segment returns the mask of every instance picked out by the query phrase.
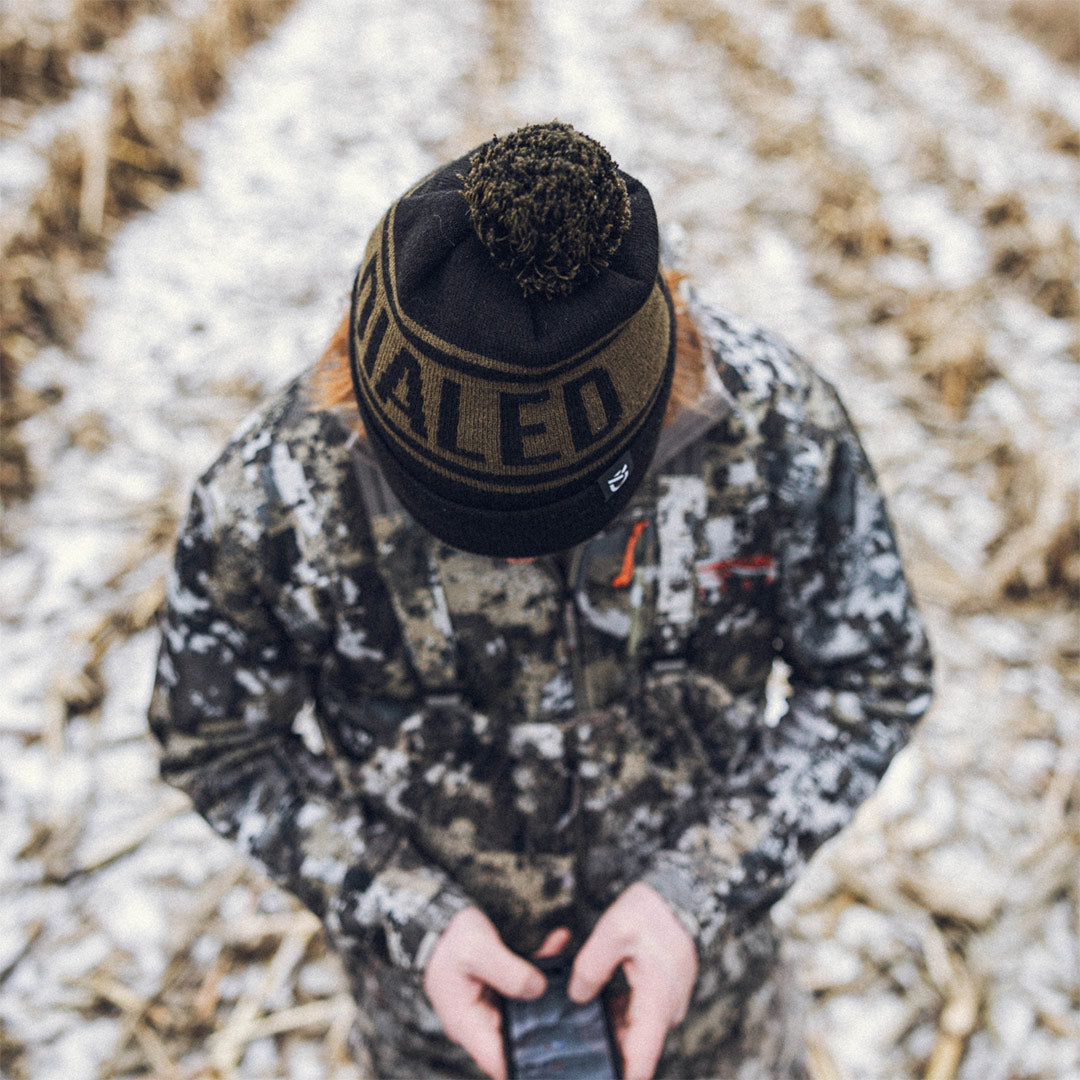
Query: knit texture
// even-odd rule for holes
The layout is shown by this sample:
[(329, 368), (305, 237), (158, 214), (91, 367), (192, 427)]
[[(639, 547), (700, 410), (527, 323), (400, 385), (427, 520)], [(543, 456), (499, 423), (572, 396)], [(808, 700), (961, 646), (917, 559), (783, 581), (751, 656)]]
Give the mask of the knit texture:
[(484, 145), (473, 155), (463, 190), (477, 234), (500, 268), (513, 274), (525, 295), (568, 295), (580, 273), (596, 274), (607, 266), (630, 223), (630, 205), (626, 187), (613, 160), (602, 146), (563, 123), (528, 126)]
[(396, 495), (408, 511), (440, 539), (472, 552), (509, 556), (540, 555), (570, 547), (598, 531), (623, 507), (646, 472), (667, 403), (674, 357), (674, 322), (670, 299), (660, 276), (655, 212), (645, 187), (617, 169), (604, 149), (563, 123), (522, 128), (433, 173), (392, 205), (372, 236), (354, 286), (350, 359), (356, 395), (371, 444)]

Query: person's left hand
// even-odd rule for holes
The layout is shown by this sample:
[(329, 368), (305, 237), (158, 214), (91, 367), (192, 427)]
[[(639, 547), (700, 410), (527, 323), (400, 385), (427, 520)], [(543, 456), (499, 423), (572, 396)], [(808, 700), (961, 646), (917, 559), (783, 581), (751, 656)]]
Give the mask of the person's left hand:
[[(437, 942), (426, 966), (423, 979), (424, 990), (449, 1039), (463, 1047), (492, 1080), (505, 1080), (507, 1071), (500, 1032), (501, 1020), (496, 995), (534, 999), (543, 993), (546, 980), (539, 970), (506, 947), (490, 919), (478, 907), (470, 906), (456, 913)], [(558, 954), (570, 940), (569, 928), (561, 927), (550, 932), (534, 957), (538, 959)]]
[(614, 1017), (616, 1035), (622, 1052), (625, 1080), (651, 1080), (668, 1031), (684, 1019), (697, 974), (698, 962), (695, 944), (664, 899), (651, 887), (639, 882), (626, 889), (601, 917), (574, 960), (569, 990), (571, 999), (581, 1004), (593, 998), (621, 964), (630, 988), (629, 999)]

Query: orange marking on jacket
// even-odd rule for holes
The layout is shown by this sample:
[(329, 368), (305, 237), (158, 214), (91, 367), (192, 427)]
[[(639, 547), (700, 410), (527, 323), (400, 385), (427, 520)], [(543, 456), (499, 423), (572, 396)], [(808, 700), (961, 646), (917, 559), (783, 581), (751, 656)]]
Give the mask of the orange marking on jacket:
[(743, 588), (750, 587), (752, 577), (763, 577), (770, 585), (775, 579), (775, 563), (771, 555), (752, 555), (743, 557), (721, 560), (715, 562), (698, 564), (696, 568), (700, 584), (702, 577), (710, 575), (716, 579), (722, 589), (726, 589), (731, 578), (740, 579)]
[(624, 556), (621, 570), (611, 582), (613, 587), (620, 588), (628, 586), (633, 579), (634, 565), (634, 551), (639, 537), (648, 524), (647, 520), (639, 520), (634, 524), (624, 552)]

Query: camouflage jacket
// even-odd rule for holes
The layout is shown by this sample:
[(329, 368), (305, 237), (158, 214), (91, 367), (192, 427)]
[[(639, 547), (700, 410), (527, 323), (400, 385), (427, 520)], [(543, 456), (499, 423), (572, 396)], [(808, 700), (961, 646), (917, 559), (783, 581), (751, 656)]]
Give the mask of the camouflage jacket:
[[(243, 429), (197, 484), (170, 582), (151, 723), (163, 746), (162, 775), (187, 790), (216, 831), (237, 840), (323, 919), (339, 947), (373, 949), (386, 961), (419, 972), (452, 914), (473, 902), (489, 913), (512, 948), (527, 954), (555, 924), (571, 925), (580, 939), (619, 892), (638, 879), (657, 887), (696, 939), (704, 970), (730, 936), (761, 918), (820, 843), (841, 828), (872, 789), (930, 701), (930, 656), (871, 468), (832, 388), (783, 343), (694, 301), (691, 313), (712, 357), (721, 407), (691, 442), (654, 468), (624, 513), (580, 548), (523, 565), (466, 554), (438, 542), (372, 489), (374, 467), (343, 417), (312, 408), (301, 376)], [(789, 679), (786, 710), (766, 708), (770, 672), (780, 659)]]

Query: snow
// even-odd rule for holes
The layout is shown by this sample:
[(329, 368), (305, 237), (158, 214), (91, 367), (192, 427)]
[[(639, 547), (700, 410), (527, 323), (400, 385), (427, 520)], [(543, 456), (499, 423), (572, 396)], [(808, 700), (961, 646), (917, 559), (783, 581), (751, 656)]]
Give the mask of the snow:
[[(21, 1068), (32, 1080), (93, 1076), (119, 1049), (122, 1021), (97, 1009), (80, 976), (108, 973), (136, 993), (154, 994), (203, 895), (230, 874), (248, 875), (223, 898), (188, 954), (201, 979), (253, 915), (295, 911), (291, 901), (243, 868), (236, 851), (155, 780), (156, 753), (144, 723), (157, 643), (152, 626), (110, 631), (167, 572), (169, 544), (144, 539), (154, 523), (174, 529), (193, 482), (255, 405), (316, 357), (345, 310), (352, 276), (369, 233), (390, 200), (436, 164), (519, 122), (559, 116), (595, 136), (649, 185), (662, 217), (683, 231), (686, 263), (702, 290), (738, 315), (781, 331), (837, 382), (880, 470), (939, 655), (939, 692), (932, 714), (851, 829), (823, 851), (778, 913), (791, 939), (797, 969), (821, 997), (811, 1011), (812, 1032), (840, 1077), (916, 1076), (932, 1051), (948, 969), (928, 923), (956, 920), (948, 945), (982, 987), (984, 1019), (968, 1041), (957, 1080), (1080, 1076), (1077, 837), (1072, 789), (1080, 764), (1075, 618), (1006, 606), (978, 592), (988, 553), (1011, 526), (996, 467), (962, 444), (975, 430), (1024, 455), (1056, 445), (1065, 463), (1080, 460), (1080, 372), (1074, 358), (1075, 320), (1050, 317), (1028, 294), (991, 274), (994, 238), (981, 217), (990, 196), (1020, 191), (1043, 247), (1062, 229), (1078, 236), (1076, 158), (1047, 148), (1034, 108), (1080, 123), (1080, 79), (967, 3), (821, 3), (835, 36), (818, 39), (797, 29), (798, 5), (711, 2), (757, 45), (761, 70), (748, 69), (677, 3), (520, 4), (510, 34), (501, 36), (490, 3), (300, 0), (283, 22), (235, 66), (220, 105), (186, 131), (198, 158), (198, 183), (130, 221), (111, 244), (105, 269), (86, 281), (90, 312), (75, 348), (42, 350), (21, 374), (26, 387), (64, 386), (64, 401), (22, 425), (41, 483), (30, 505), (10, 508), (4, 525), (18, 541), (0, 565), (0, 630), (6, 663), (0, 686), (0, 972), (5, 972), (0, 1031), (27, 1048)], [(941, 421), (912, 367), (908, 336), (896, 319), (868, 328), (858, 294), (971, 297), (995, 376), (975, 392), (966, 419)], [(21, 212), (41, 179), (44, 154), (56, 133), (96, 121), (113, 64), (138, 62), (199, 6), (136, 22), (112, 54), (75, 65), (83, 87), (67, 102), (42, 111), (0, 150), (4, 217)], [(867, 178), (878, 216), (897, 246), (857, 264), (857, 285), (841, 287), (808, 224), (826, 191), (794, 153), (765, 154), (761, 142), (799, 130), (833, 170)], [(329, 1076), (318, 1037), (252, 1041), (236, 1069), (238, 1078)], [(319, 956), (301, 965), (283, 997), (332, 998), (346, 985), (337, 961)], [(66, 702), (93, 668), (106, 691), (100, 705), (66, 720)], [(60, 883), (143, 823), (150, 831), (131, 853)], [(224, 1002), (261, 985), (258, 958), (220, 982)], [(927, 30), (899, 33), (888, 11), (913, 10)], [(72, 436), (91, 424), (99, 444)], [(287, 489), (289, 461), (274, 462)]]

